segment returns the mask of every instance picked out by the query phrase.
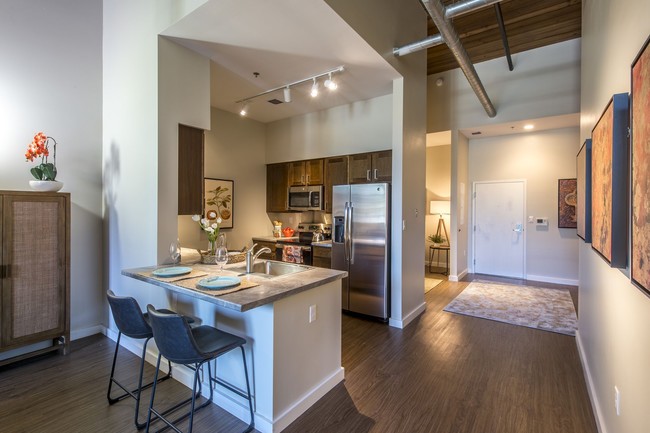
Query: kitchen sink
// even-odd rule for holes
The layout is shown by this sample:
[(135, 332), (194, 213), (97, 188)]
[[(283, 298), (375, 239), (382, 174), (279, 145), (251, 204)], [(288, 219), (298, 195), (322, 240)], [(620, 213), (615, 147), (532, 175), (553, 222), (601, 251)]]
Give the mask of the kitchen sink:
[[(268, 278), (291, 274), (306, 271), (310, 269), (309, 267), (302, 265), (290, 263), (267, 260), (263, 261), (261, 260), (255, 262), (252, 268), (252, 271), (249, 275), (263, 276)], [(241, 273), (242, 275), (246, 275), (246, 267), (245, 266), (236, 267), (229, 269), (235, 272)]]

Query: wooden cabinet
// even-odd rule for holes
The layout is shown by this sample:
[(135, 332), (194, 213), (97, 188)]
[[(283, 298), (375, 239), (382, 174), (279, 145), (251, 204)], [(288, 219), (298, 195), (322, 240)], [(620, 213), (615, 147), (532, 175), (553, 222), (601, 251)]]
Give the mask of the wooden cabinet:
[(375, 152), (352, 155), (349, 156), (349, 184), (359, 183), (388, 182), (392, 181), (392, 150)]
[(266, 200), (267, 198), (266, 209), (267, 212), (286, 212), (288, 209), (288, 197), (289, 175), (290, 167), (288, 163), (280, 163), (276, 164), (271, 164), (267, 165), (267, 189)]
[(179, 123), (178, 136), (178, 215), (203, 215), (204, 166), (204, 130), (180, 124)]
[(267, 241), (253, 240), (253, 244), (257, 244), (254, 251), (255, 253), (264, 247), (268, 247), (271, 251), (271, 253), (264, 253), (260, 254), (259, 258), (273, 260), (275, 260), (276, 256), (276, 249), (275, 247), (276, 243), (274, 242)]
[(289, 165), (289, 185), (292, 186), (321, 185), (324, 183), (323, 163), (323, 159), (314, 159), (316, 160), (297, 161), (288, 163)]
[(0, 365), (47, 352), (62, 349), (63, 353), (67, 353), (70, 339), (70, 197), (68, 193), (46, 193), (7, 191), (0, 191), (0, 352), (49, 340), (53, 342), (52, 346), (0, 361)]
[(324, 159), (324, 211), (328, 213), (332, 213), (332, 187), (335, 185), (343, 185), (348, 183), (348, 156), (339, 156), (337, 157), (332, 157)]
[(331, 268), (331, 247), (327, 247), (314, 245), (312, 247), (312, 254), (313, 266), (317, 267), (326, 268)]

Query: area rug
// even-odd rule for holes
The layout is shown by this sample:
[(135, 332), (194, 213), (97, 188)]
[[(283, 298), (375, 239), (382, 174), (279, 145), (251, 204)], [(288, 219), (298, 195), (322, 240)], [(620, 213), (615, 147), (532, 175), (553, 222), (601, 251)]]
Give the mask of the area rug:
[(425, 283), (424, 290), (425, 294), (442, 282), (442, 280), (441, 279), (429, 278), (425, 278)]
[(476, 280), (472, 282), (450, 303), (445, 307), (444, 311), (493, 320), (501, 322), (574, 336), (577, 328), (577, 319), (571, 296), (567, 289), (551, 289)]

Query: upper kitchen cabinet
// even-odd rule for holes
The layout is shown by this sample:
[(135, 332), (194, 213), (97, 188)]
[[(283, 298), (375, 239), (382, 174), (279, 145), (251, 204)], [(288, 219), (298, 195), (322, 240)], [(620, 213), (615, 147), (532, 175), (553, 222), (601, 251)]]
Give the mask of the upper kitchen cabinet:
[(330, 213), (332, 212), (332, 186), (337, 185), (348, 184), (348, 156), (339, 156), (337, 157), (332, 157), (324, 159), (324, 208), (325, 212)]
[(178, 215), (203, 215), (203, 210), (204, 160), (204, 130), (179, 124), (178, 141)]
[(267, 192), (266, 196), (267, 200), (266, 209), (267, 212), (286, 212), (288, 209), (288, 191), (289, 183), (290, 163), (267, 164)]
[(384, 182), (391, 182), (392, 178), (392, 150), (376, 152), (352, 155), (349, 156), (349, 184), (361, 183)]
[(321, 185), (324, 183), (323, 159), (317, 159), (313, 160), (289, 162), (289, 186)]

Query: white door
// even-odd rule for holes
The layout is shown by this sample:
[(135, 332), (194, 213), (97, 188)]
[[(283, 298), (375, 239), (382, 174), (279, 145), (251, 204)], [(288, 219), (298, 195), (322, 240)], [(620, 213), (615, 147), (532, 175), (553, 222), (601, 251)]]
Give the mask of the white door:
[(487, 182), (475, 182), (474, 190), (474, 272), (479, 273), (525, 279), (525, 235), (524, 231), (525, 201), (525, 181), (521, 180), (513, 181)]

